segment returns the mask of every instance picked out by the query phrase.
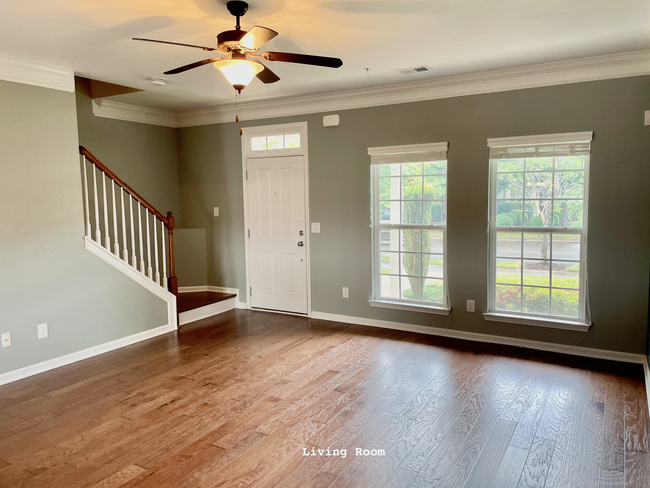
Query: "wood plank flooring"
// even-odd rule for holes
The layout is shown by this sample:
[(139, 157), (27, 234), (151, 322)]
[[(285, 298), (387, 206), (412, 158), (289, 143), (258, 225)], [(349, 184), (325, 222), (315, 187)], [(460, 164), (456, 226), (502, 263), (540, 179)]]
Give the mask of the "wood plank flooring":
[(187, 326), (170, 334), (0, 387), (0, 487), (123, 488), (132, 487), (379, 488), (489, 488), (650, 488), (649, 420), (641, 367), (407, 333), (266, 313), (235, 310)]

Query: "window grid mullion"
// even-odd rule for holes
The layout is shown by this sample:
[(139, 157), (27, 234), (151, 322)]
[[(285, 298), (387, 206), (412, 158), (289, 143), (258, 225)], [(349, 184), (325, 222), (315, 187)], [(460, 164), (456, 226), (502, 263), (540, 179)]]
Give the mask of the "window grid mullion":
[(523, 232), (520, 233), (520, 247), (521, 251), (520, 258), (520, 283), (519, 287), (520, 297), (520, 312), (524, 313), (523, 312), (523, 303), (524, 299), (523, 290), (523, 269), (524, 247), (524, 242)]
[[(554, 227), (555, 219), (554, 211), (555, 207), (555, 185), (556, 157), (553, 157), (552, 169), (551, 194), (552, 199), (551, 204), (550, 224)], [(549, 239), (550, 243), (549, 250), (549, 286), (552, 288), (553, 280), (553, 233), (549, 233)], [(549, 288), (549, 294), (548, 315), (552, 316), (552, 306), (553, 294), (552, 289)]]

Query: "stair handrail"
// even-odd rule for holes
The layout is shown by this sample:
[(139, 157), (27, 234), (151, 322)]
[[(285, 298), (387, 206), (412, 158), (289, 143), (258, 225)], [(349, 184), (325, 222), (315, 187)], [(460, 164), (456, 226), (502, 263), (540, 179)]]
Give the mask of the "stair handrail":
[(167, 212), (166, 216), (161, 213), (140, 195), (129, 185), (111, 170), (89, 151), (84, 146), (79, 146), (79, 154), (89, 161), (93, 164), (136, 200), (159, 220), (164, 224), (167, 230), (168, 238), (169, 267), (170, 275), (168, 278), (168, 288), (171, 293), (178, 296), (178, 289), (177, 278), (175, 274), (175, 265), (174, 252), (173, 233), (175, 226), (175, 219), (171, 211)]

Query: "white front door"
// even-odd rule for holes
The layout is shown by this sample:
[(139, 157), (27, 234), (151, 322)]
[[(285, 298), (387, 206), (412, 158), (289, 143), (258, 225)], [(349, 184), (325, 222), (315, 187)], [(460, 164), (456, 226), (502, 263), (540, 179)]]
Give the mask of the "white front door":
[(305, 206), (304, 156), (299, 156), (247, 159), (248, 182), (249, 246), (251, 297), (251, 307), (304, 314), (308, 314), (307, 297), (306, 226)]

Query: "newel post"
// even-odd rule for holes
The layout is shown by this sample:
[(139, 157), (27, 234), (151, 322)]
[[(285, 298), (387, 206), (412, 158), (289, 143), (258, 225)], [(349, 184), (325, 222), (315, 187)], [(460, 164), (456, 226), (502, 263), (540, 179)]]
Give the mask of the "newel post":
[(178, 294), (178, 285), (177, 278), (175, 272), (174, 243), (173, 245), (173, 232), (175, 225), (175, 219), (171, 211), (167, 212), (168, 224), (169, 248), (169, 261), (170, 265), (169, 288), (170, 292), (177, 296)]

